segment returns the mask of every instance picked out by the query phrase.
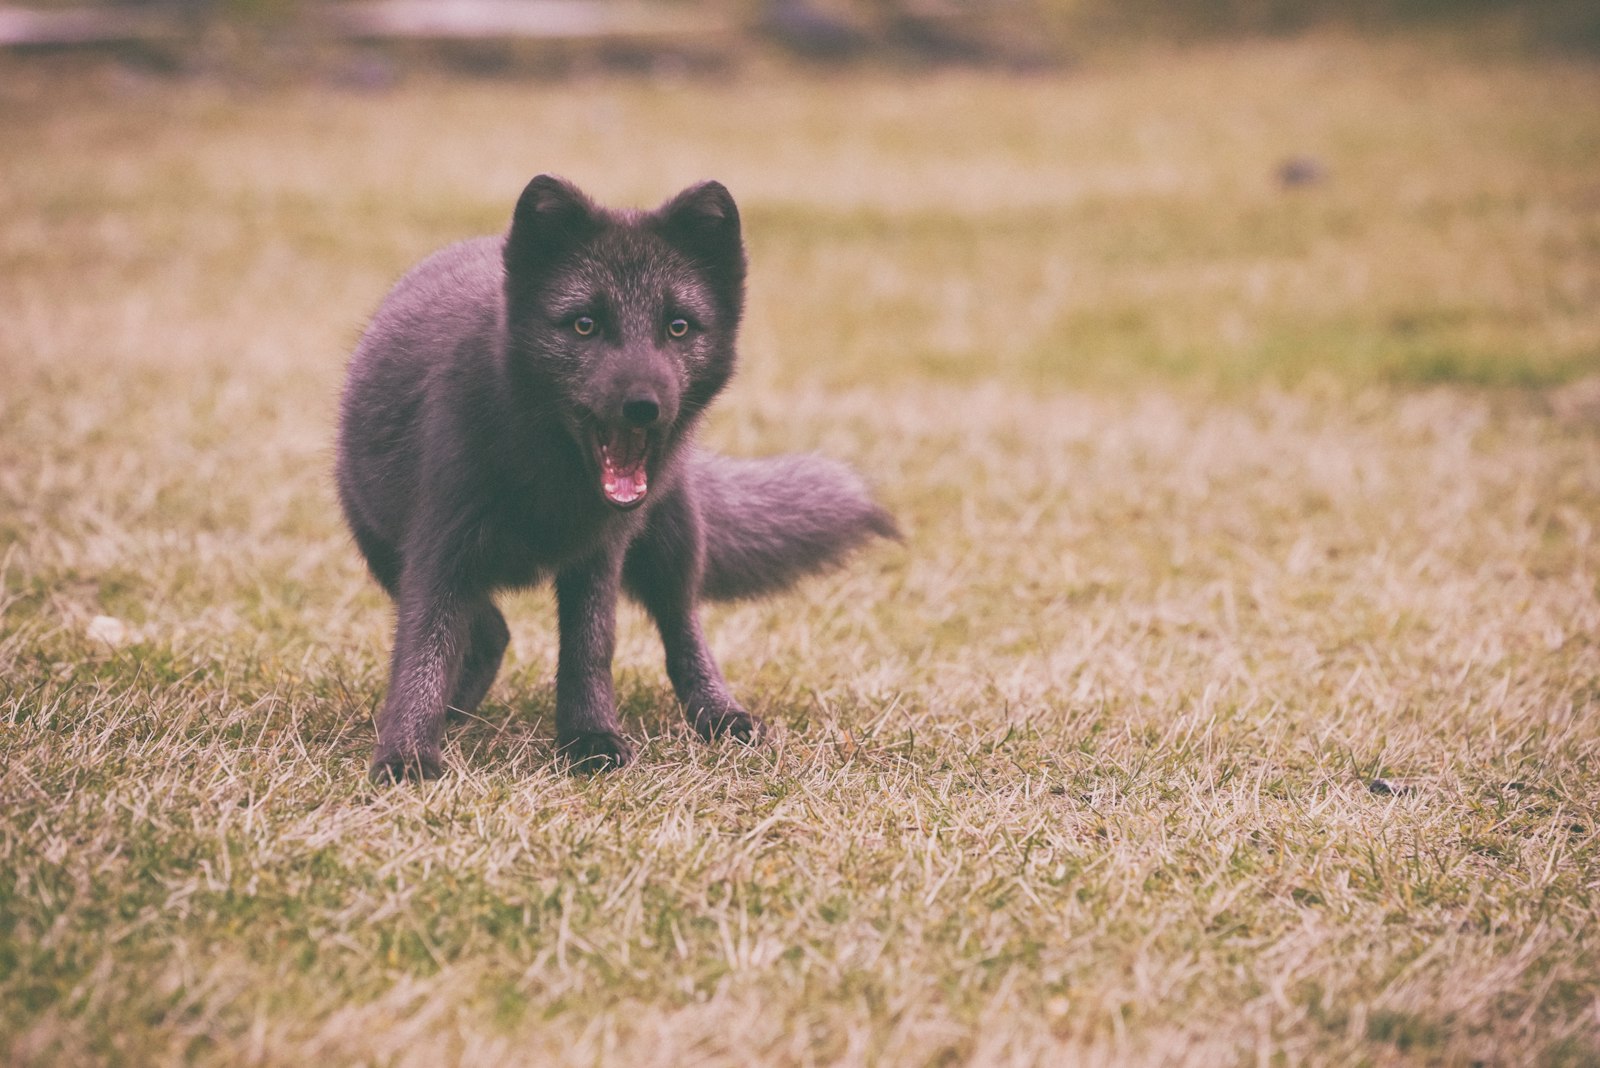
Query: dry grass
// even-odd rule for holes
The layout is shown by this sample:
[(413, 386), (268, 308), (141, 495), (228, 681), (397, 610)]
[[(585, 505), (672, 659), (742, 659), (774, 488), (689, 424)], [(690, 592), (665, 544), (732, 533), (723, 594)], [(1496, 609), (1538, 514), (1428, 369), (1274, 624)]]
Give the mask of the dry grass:
[[(1333, 38), (1128, 59), (1057, 80), (863, 76), (824, 84), (782, 70), (728, 85), (416, 86), (383, 100), (95, 81), (65, 86), (27, 69), (0, 90), (0, 368), (0, 1059), (10, 1063), (526, 1063), (530, 1064), (1591, 1063), (1600, 1056), (1598, 566), (1600, 562), (1600, 127), (1597, 71)], [(745, 372), (712, 422), (714, 443), (745, 454), (812, 446), (859, 463), (911, 534), (787, 598), (712, 612), (709, 628), (737, 690), (778, 729), (768, 749), (704, 748), (683, 736), (644, 620), (625, 618), (618, 684), (641, 760), (618, 776), (572, 781), (550, 767), (552, 611), (542, 594), (513, 600), (514, 656), (479, 719), (453, 732), (447, 779), (419, 789), (374, 790), (361, 777), (387, 650), (387, 612), (339, 527), (327, 476), (332, 403), (345, 349), (390, 278), (438, 242), (498, 227), (522, 180), (541, 168), (566, 172), (610, 200), (650, 202), (705, 174), (727, 180), (747, 212), (756, 273)], [(1322, 155), (1331, 180), (1290, 195), (1274, 187), (1272, 167), (1293, 151)], [(123, 621), (120, 640), (90, 636), (99, 615)]]

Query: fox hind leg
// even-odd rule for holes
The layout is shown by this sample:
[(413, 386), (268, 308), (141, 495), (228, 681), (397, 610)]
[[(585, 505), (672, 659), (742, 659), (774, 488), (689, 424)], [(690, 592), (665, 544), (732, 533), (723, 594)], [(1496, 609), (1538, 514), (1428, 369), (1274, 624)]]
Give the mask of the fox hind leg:
[(501, 665), (509, 640), (509, 631), (502, 614), (494, 604), (486, 600), (473, 616), (469, 629), (468, 645), (449, 704), (450, 712), (460, 716), (470, 715), (477, 709), (491, 687)]

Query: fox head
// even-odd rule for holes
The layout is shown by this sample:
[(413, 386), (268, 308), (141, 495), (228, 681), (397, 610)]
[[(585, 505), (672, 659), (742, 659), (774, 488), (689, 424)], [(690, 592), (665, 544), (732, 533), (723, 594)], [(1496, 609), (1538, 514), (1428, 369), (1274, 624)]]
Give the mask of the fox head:
[(746, 264), (737, 209), (727, 189), (714, 180), (693, 186), (651, 212), (611, 211), (598, 207), (571, 183), (543, 174), (525, 186), (504, 244), (507, 328), (506, 358), (511, 379), (540, 412), (555, 412), (578, 446), (601, 495), (616, 509), (640, 505), (694, 421), (727, 382), (734, 368), (736, 334), (742, 313)]

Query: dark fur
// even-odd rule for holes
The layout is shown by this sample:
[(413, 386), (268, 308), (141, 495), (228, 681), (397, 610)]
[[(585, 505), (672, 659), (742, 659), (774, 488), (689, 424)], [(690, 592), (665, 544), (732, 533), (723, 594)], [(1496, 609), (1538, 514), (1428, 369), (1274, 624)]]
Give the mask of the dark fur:
[[(698, 601), (769, 593), (832, 563), (875, 534), (893, 536), (894, 525), (848, 468), (810, 455), (735, 461), (698, 451), (689, 444), (700, 415), (733, 373), (746, 270), (738, 212), (727, 190), (713, 181), (691, 188), (652, 213), (608, 212), (559, 179), (541, 175), (524, 189), (506, 237), (465, 241), (434, 254), (401, 280), (381, 307), (352, 357), (342, 407), (336, 478), (344, 512), (372, 573), (397, 602), (397, 623), (388, 694), (379, 716), (374, 778), (438, 775), (445, 711), (472, 712), (487, 692), (501, 663), (509, 632), (492, 594), (554, 579), (561, 636), (556, 687), (558, 747), (577, 767), (616, 767), (632, 757), (615, 714), (611, 675), (616, 596), (623, 589), (648, 609), (662, 636), (668, 674), (689, 721), (701, 736), (755, 737), (761, 726), (733, 699), (700, 630)], [(642, 426), (652, 441), (648, 492), (637, 507), (623, 508), (602, 495), (594, 437)], [(684, 338), (670, 337), (666, 325), (678, 318), (693, 326)], [(592, 333), (578, 336), (580, 315)]]

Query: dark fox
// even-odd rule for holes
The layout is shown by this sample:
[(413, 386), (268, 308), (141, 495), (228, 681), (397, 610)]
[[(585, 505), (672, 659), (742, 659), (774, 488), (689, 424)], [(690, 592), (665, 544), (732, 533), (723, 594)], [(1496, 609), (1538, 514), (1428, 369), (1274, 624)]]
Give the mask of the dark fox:
[(698, 622), (700, 598), (741, 598), (774, 591), (833, 563), (874, 535), (895, 536), (895, 524), (848, 467), (810, 455), (739, 461), (702, 452), (691, 443), (697, 425), (734, 370), (746, 270), (739, 213), (728, 191), (716, 181), (695, 185), (652, 212), (606, 211), (562, 179), (540, 175), (523, 190), (506, 235), (457, 243), (424, 260), (385, 299), (352, 357), (341, 407), (336, 477), (342, 508), (371, 572), (397, 604), (389, 689), (378, 718), (371, 774), (377, 780), (438, 775), (446, 712), (475, 710), (497, 674), (509, 636), (494, 593), (553, 579), (560, 623), (555, 712), (558, 750), (577, 769), (622, 766), (633, 754), (616, 717), (611, 675), (616, 599), (623, 590), (647, 608), (663, 639), (667, 672), (689, 723), (702, 738), (756, 739), (762, 727), (732, 696)]

